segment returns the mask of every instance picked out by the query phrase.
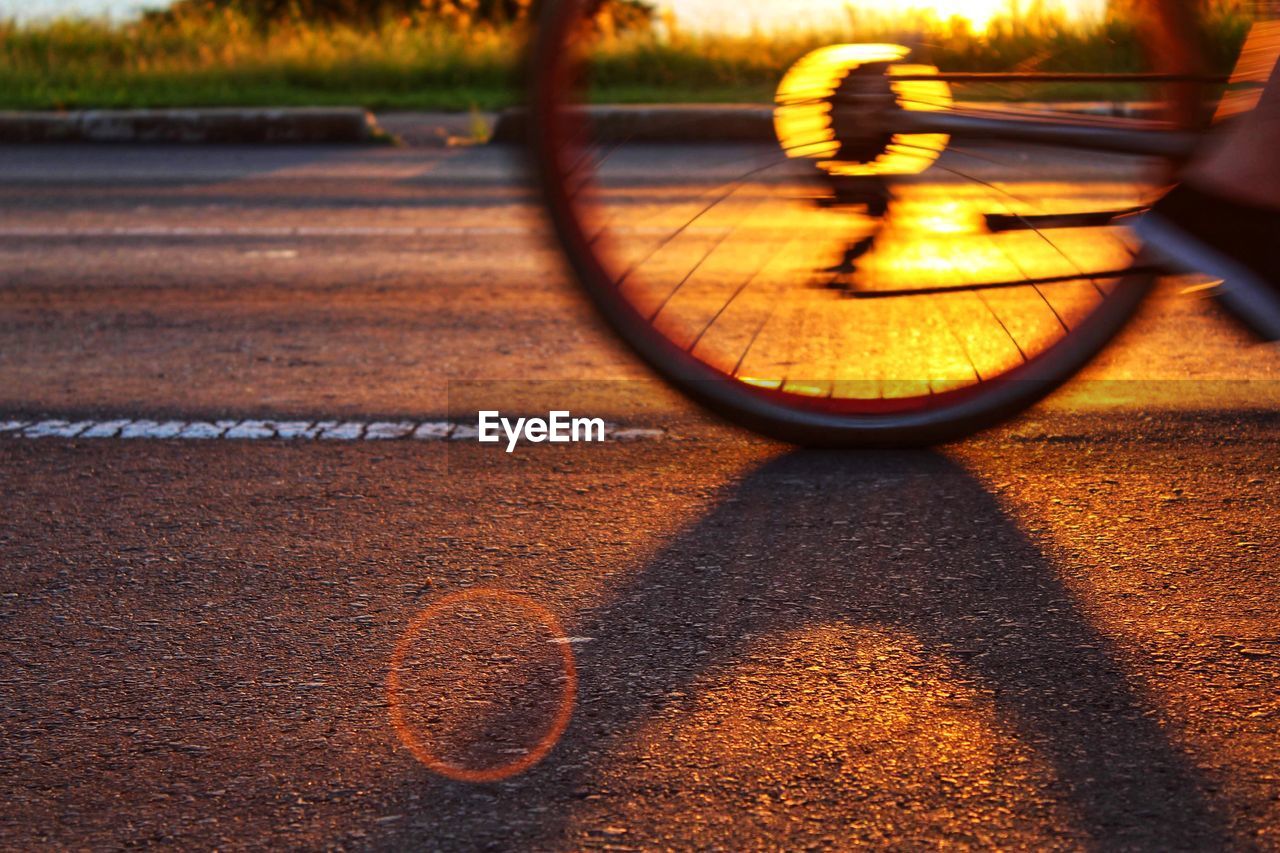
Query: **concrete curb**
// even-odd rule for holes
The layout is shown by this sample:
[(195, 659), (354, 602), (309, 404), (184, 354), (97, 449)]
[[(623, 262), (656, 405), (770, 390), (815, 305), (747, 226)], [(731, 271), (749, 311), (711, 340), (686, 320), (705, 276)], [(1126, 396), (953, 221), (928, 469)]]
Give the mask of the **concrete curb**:
[(54, 143), (61, 142), (231, 144), (277, 143), (369, 143), (389, 140), (368, 111), (354, 107), (336, 108), (217, 108), (142, 110), (90, 110), (61, 113), (20, 112), (0, 112), (0, 143)]
[[(607, 105), (585, 107), (584, 112), (592, 126), (595, 141), (608, 141), (692, 143), (775, 142), (772, 106), (747, 104), (692, 104), (688, 105)], [(1072, 114), (1134, 118), (1155, 117), (1156, 105), (1141, 103), (1074, 102), (1053, 104), (1053, 109)], [(495, 143), (521, 144), (527, 139), (530, 116), (525, 108), (511, 108), (499, 114), (491, 141)], [(1012, 110), (1015, 106), (996, 103), (961, 103), (957, 106), (996, 112)], [(1022, 103), (1015, 105), (1020, 110), (1035, 109), (1044, 105)]]
[(488, 141), (497, 120), (497, 114), (490, 112), (459, 112), (387, 111), (376, 115), (379, 127), (404, 146), (411, 148), (447, 148), (472, 146)]
[[(757, 142), (774, 140), (773, 109), (769, 106), (749, 104), (692, 104), (688, 105), (612, 105), (587, 107), (584, 111), (593, 127), (593, 134), (600, 140), (626, 140), (636, 142)], [(530, 116), (525, 108), (510, 108), (499, 115), (491, 140), (495, 143), (521, 144), (527, 139)]]
[[(411, 146), (437, 146), (473, 143), (471, 114), (387, 113), (385, 130), (370, 112), (358, 107), (331, 108), (213, 108), (142, 110), (91, 110), (67, 112), (0, 112), (0, 143), (55, 143), (59, 142), (231, 144), (365, 144), (402, 139)], [(689, 143), (754, 143), (775, 141), (772, 106), (750, 104), (693, 104), (685, 105), (604, 105), (585, 108), (598, 141)], [(1084, 102), (1053, 105), (1056, 109), (1079, 114), (1141, 118), (1153, 115), (1152, 104)], [(529, 116), (524, 108), (512, 108), (496, 116), (491, 142), (519, 145), (527, 139)], [(990, 111), (1010, 109), (1005, 104), (961, 104)], [(1018, 109), (1035, 108), (1034, 104), (1019, 104)]]

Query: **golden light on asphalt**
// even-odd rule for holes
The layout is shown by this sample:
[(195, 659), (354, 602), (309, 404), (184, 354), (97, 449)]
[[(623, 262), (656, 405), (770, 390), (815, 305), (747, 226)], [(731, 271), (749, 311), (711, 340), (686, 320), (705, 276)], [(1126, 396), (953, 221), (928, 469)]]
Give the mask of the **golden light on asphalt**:
[[(992, 690), (946, 655), (894, 627), (831, 622), (768, 633), (725, 664), (678, 688), (678, 696), (610, 743), (610, 770), (642, 774), (646, 784), (630, 796), (583, 800), (568, 818), (571, 833), (602, 826), (637, 826), (653, 820), (680, 835), (723, 846), (742, 825), (787, 826), (803, 841), (832, 834), (836, 840), (813, 847), (844, 849), (894, 846), (875, 830), (876, 815), (890, 813), (898, 832), (924, 838), (939, 815), (924, 803), (952, 803), (963, 790), (967, 809), (998, 826), (1011, 810), (1041, 809), (1041, 823), (1020, 830), (1039, 847), (1053, 847), (1055, 828), (1073, 826), (1069, 804), (1037, 794), (1054, 783), (1055, 767), (1018, 735)], [(843, 790), (856, 805), (842, 810), (836, 828), (806, 824), (801, 815), (831, 804), (834, 789)], [(656, 795), (668, 789), (682, 792), (678, 802)], [(757, 785), (726, 784), (725, 779), (758, 781)]]

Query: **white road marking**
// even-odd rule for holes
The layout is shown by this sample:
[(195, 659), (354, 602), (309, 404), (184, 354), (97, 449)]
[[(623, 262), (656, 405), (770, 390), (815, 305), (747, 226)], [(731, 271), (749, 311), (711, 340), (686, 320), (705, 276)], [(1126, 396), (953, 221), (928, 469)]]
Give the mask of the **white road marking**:
[(64, 420), (49, 420), (36, 423), (26, 427), (23, 432), (25, 436), (34, 438), (45, 437), (61, 437), (66, 438), (73, 437), (93, 424), (88, 421), (79, 421), (71, 422)]
[(443, 440), (448, 438), (450, 432), (453, 428), (454, 424), (447, 422), (425, 422), (416, 427), (412, 436), (415, 440)]
[[(263, 440), (308, 441), (318, 440), (363, 441), (411, 440), (416, 441), (473, 441), (479, 436), (475, 425), (446, 421), (283, 421), (260, 419), (197, 421), (138, 419), (75, 420), (50, 418), (40, 420), (0, 419), (0, 439), (40, 439), (47, 438), (253, 441)], [(626, 427), (606, 424), (606, 440), (619, 442), (661, 440), (668, 435), (661, 429)]]
[(117, 436), (124, 427), (129, 425), (132, 422), (128, 420), (110, 420), (98, 422), (81, 433), (79, 437), (86, 438), (108, 438)]
[[(144, 419), (130, 422), (121, 429), (120, 438), (131, 439), (139, 438), (154, 439), (165, 439), (177, 437), (186, 425), (183, 421), (166, 421), (162, 422)], [(33, 429), (29, 426), (25, 432), (28, 433)]]
[(176, 436), (183, 439), (212, 439), (223, 437), (228, 430), (236, 425), (236, 421), (219, 421), (215, 422), (189, 422)]
[(319, 438), (325, 440), (355, 440), (360, 439), (366, 425), (359, 422), (344, 422), (325, 427), (319, 434)]
[(228, 439), (263, 439), (275, 437), (275, 429), (269, 421), (249, 420), (230, 427), (225, 434)]
[(370, 424), (365, 428), (364, 437), (369, 440), (382, 440), (403, 438), (414, 432), (418, 424), (407, 422), (379, 422)]
[(247, 251), (243, 253), (245, 257), (275, 259), (292, 259), (298, 256), (297, 250), (267, 250), (263, 251), (255, 250), (253, 251)]
[(307, 421), (274, 422), (277, 437), (284, 440), (314, 439), (324, 427), (325, 423), (319, 424)]

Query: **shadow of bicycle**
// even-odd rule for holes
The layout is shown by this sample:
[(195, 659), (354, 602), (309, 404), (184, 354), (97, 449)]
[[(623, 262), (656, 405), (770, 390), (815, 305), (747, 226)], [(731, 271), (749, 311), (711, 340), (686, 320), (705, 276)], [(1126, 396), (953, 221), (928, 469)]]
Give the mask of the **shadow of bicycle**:
[[(1049, 560), (967, 469), (941, 454), (796, 452), (766, 463), (717, 495), (714, 508), (651, 558), (601, 608), (564, 618), (568, 633), (594, 639), (578, 647), (579, 695), (574, 721), (544, 764), (500, 785), (474, 787), (434, 779), (416, 826), (432, 843), (545, 849), (577, 847), (580, 816), (618, 815), (622, 805), (589, 802), (590, 790), (605, 789), (617, 798), (670, 799), (686, 813), (713, 808), (721, 834), (712, 841), (734, 848), (733, 826), (750, 827), (761, 790), (741, 789), (744, 776), (703, 760), (701, 776), (724, 774), (723, 784), (700, 787), (703, 795), (682, 804), (683, 790), (642, 784), (654, 769), (632, 764), (635, 742), (661, 718), (672, 735), (664, 743), (648, 734), (649, 763), (681, 765), (682, 753), (707, 745), (680, 742), (680, 722), (699, 712), (706, 688), (747, 667), (789, 684), (795, 665), (783, 666), (779, 643), (836, 626), (856, 637), (905, 637), (919, 660), (936, 662), (986, 708), (990, 742), (980, 752), (989, 764), (978, 772), (997, 813), (1024, 792), (1030, 803), (1018, 817), (1034, 825), (1031, 836), (1064, 844), (1143, 849), (1216, 849), (1236, 844), (1194, 764), (1153, 717), (1142, 687), (1129, 677), (1111, 640), (1093, 624)], [(841, 773), (819, 778), (827, 788), (814, 815), (828, 832), (833, 812), (850, 825), (879, 821), (881, 837), (892, 838), (895, 828), (945, 837), (952, 832), (999, 843), (998, 827), (974, 825), (975, 792), (938, 787), (936, 766), (902, 766), (902, 753), (880, 760), (892, 744), (864, 745), (859, 791)], [(751, 747), (763, 779), (792, 772), (797, 763), (820, 769), (825, 757), (794, 752), (795, 742), (771, 755), (768, 743)], [(927, 710), (916, 712), (916, 736), (935, 741), (934, 755), (947, 752), (941, 723)], [(788, 848), (810, 838), (801, 821), (781, 824), (767, 844)], [(868, 783), (888, 788), (879, 805), (899, 803), (902, 812), (862, 815)], [(636, 826), (629, 815), (628, 843), (667, 838), (661, 826)], [(739, 702), (726, 713), (779, 716), (781, 702), (746, 708)], [(861, 671), (828, 658), (820, 663), (846, 684)], [(1025, 778), (1027, 753), (1045, 771)], [(892, 643), (879, 667), (894, 672)], [(425, 772), (406, 784), (422, 794)], [(875, 708), (845, 708), (844, 713), (875, 715)], [(725, 723), (723, 739), (741, 727)], [(823, 702), (842, 703), (838, 689)]]

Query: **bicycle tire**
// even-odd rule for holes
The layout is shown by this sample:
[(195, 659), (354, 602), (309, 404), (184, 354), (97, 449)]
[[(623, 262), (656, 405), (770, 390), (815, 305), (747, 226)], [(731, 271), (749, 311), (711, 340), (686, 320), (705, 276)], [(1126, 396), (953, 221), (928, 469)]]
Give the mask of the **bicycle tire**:
[[(544, 6), (531, 56), (534, 68), (528, 143), (543, 205), (571, 273), (606, 322), (656, 373), (696, 402), (732, 422), (773, 438), (798, 445), (832, 447), (931, 445), (959, 438), (996, 424), (1041, 400), (1080, 370), (1113, 339), (1133, 315), (1155, 282), (1152, 273), (1134, 271), (1124, 277), (1098, 308), (1059, 342), (991, 381), (930, 395), (926, 406), (861, 400), (853, 407), (840, 401), (797, 395), (745, 383), (697, 359), (657, 330), (650, 319), (620, 294), (615, 277), (602, 264), (575, 203), (566, 169), (566, 146), (571, 68), (566, 42), (582, 5), (581, 0), (554, 0)], [(1176, 3), (1159, 2), (1159, 45), (1165, 71), (1190, 74), (1199, 56)], [(1183, 85), (1178, 102), (1169, 104), (1184, 126), (1201, 113), (1186, 104), (1198, 94)]]

